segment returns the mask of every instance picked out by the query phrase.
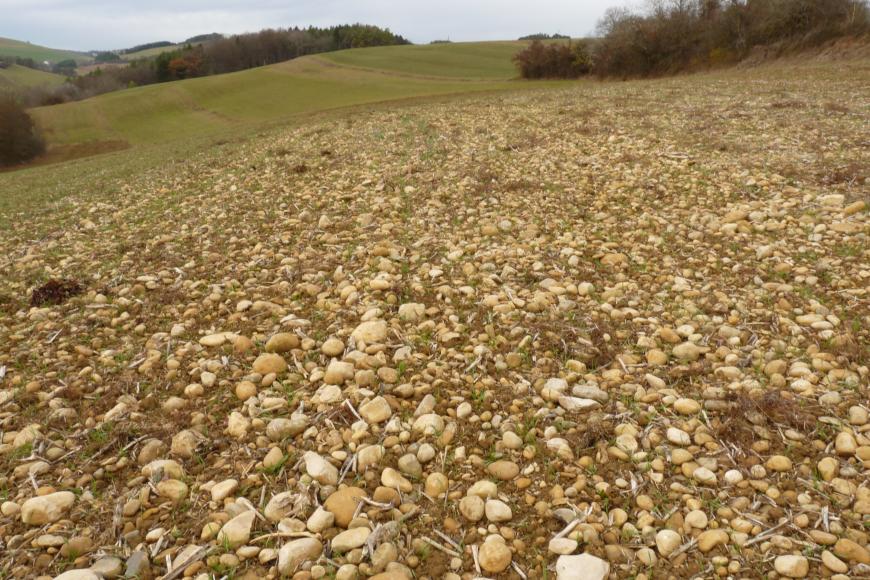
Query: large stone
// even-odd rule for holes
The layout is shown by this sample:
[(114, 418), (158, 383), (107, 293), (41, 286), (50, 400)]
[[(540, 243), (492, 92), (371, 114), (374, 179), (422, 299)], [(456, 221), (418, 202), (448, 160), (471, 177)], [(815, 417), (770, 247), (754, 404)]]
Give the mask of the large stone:
[(236, 439), (244, 439), (247, 435), (248, 430), (250, 427), (250, 420), (239, 412), (233, 411), (229, 416), (227, 420), (227, 426), (226, 433), (230, 436)]
[(836, 543), (833, 551), (835, 555), (847, 561), (853, 561), (862, 564), (870, 564), (870, 552), (865, 548), (854, 541), (847, 538), (841, 538)]
[(448, 490), (449, 482), (447, 476), (441, 473), (435, 472), (428, 475), (425, 482), (425, 493), (433, 498), (438, 498)]
[(484, 499), (496, 497), (498, 490), (497, 486), (494, 482), (486, 480), (482, 480), (475, 483), (468, 489), (467, 494), (469, 496), (476, 496)]
[(565, 555), (573, 553), (577, 549), (578, 545), (577, 540), (561, 537), (563, 538), (555, 538), (551, 539), (548, 545), (548, 552), (559, 555)]
[(17, 449), (26, 445), (33, 443), (41, 437), (41, 425), (37, 424), (30, 424), (19, 431), (13, 439), (12, 446)]
[(387, 401), (383, 397), (379, 396), (361, 406), (358, 413), (370, 424), (376, 424), (381, 423), (389, 419), (392, 415), (392, 411)]
[(156, 487), (160, 496), (167, 498), (176, 503), (181, 501), (187, 497), (189, 492), (188, 485), (183, 481), (175, 479), (170, 479), (159, 482)]
[(483, 499), (475, 495), (471, 495), (461, 499), (459, 503), (459, 511), (466, 519), (472, 522), (477, 522), (481, 520), (484, 515), (485, 509), (485, 504)]
[(566, 380), (561, 378), (550, 378), (545, 383), (541, 391), (541, 395), (545, 400), (552, 401), (556, 401), (568, 391), (568, 384)]
[(308, 425), (308, 419), (302, 414), (292, 416), (288, 419), (283, 417), (272, 419), (268, 424), (266, 430), (266, 434), (269, 439), (277, 442), (289, 438), (294, 437), (305, 430)]
[(381, 484), (386, 487), (393, 489), (397, 489), (404, 493), (410, 493), (413, 489), (413, 485), (395, 469), (387, 467), (382, 471), (381, 478)]
[(385, 455), (385, 448), (380, 445), (369, 445), (359, 449), (357, 459), (357, 472), (361, 474), (365, 473), (369, 467), (377, 466)]
[(673, 407), (676, 412), (685, 415), (693, 415), (699, 412), (701, 408), (701, 406), (696, 400), (688, 398), (679, 398), (674, 402)]
[(221, 502), (236, 490), (238, 486), (238, 480), (234, 479), (228, 479), (214, 485), (211, 489), (212, 500), (216, 502)]
[(835, 448), (838, 455), (843, 456), (851, 456), (855, 454), (857, 450), (857, 445), (855, 437), (851, 433), (844, 431), (838, 434), (835, 441)]
[(315, 452), (309, 451), (304, 454), (303, 458), (305, 463), (306, 471), (311, 478), (323, 485), (336, 485), (338, 481), (338, 470), (337, 468)]
[(344, 343), (339, 338), (332, 337), (323, 342), (321, 348), (321, 352), (327, 356), (334, 357), (341, 355), (344, 351), (345, 347)]
[(104, 577), (91, 569), (78, 569), (67, 571), (55, 577), (54, 580), (100, 580)]
[(432, 413), (422, 415), (415, 420), (412, 427), (413, 431), (419, 433), (426, 435), (434, 435), (439, 434), (444, 430), (445, 424), (443, 418), (437, 414)]
[(356, 548), (363, 546), (371, 533), (370, 529), (366, 527), (357, 527), (341, 532), (332, 539), (331, 545), (333, 552), (345, 553)]
[(141, 550), (135, 552), (127, 559), (124, 573), (126, 578), (140, 578), (144, 580), (150, 579), (151, 575), (150, 561), (147, 553)]
[(319, 540), (312, 538), (303, 538), (286, 543), (280, 550), (278, 557), (278, 569), (279, 573), (286, 576), (294, 573), (302, 562), (311, 561), (317, 559), (322, 553), (323, 548)]
[(194, 457), (197, 449), (203, 438), (199, 433), (191, 430), (182, 430), (173, 436), (170, 451), (173, 455), (187, 459)]
[(831, 552), (827, 550), (824, 550), (821, 555), (822, 564), (830, 570), (835, 573), (843, 574), (849, 571), (849, 566), (845, 563)]
[(368, 494), (363, 489), (356, 487), (345, 487), (331, 494), (324, 503), (323, 507), (334, 515), (335, 519), (335, 525), (342, 528), (346, 528), (352, 519), (362, 498), (368, 498)]
[(306, 521), (306, 528), (313, 533), (319, 533), (328, 528), (333, 526), (335, 522), (335, 517), (333, 513), (327, 510), (322, 507), (318, 507)]
[(298, 336), (292, 333), (279, 333), (272, 336), (267, 342), (265, 346), (266, 353), (285, 353), (299, 347), (300, 344), (300, 340)]
[(788, 578), (805, 578), (809, 572), (809, 562), (804, 556), (798, 555), (781, 555), (776, 558), (774, 562), (774, 567), (777, 573)]
[(485, 513), (488, 520), (495, 523), (510, 521), (513, 516), (511, 508), (507, 504), (500, 500), (494, 499), (490, 499), (485, 502)]
[(112, 556), (107, 556), (97, 560), (91, 567), (91, 571), (92, 571), (98, 574), (100, 578), (116, 578), (120, 576), (124, 568), (124, 563), (120, 558)]
[(387, 337), (387, 323), (382, 320), (374, 320), (361, 323), (352, 333), (351, 336), (357, 343), (362, 342), (366, 344), (373, 344), (381, 342)]
[(668, 557), (681, 545), (682, 541), (680, 534), (675, 531), (667, 529), (663, 529), (658, 532), (655, 537), (655, 542), (661, 556)]
[(351, 363), (334, 360), (329, 363), (329, 364), (324, 374), (323, 379), (324, 383), (331, 385), (341, 385), (348, 380), (353, 379), (355, 372), (354, 365)]
[(282, 492), (272, 497), (267, 504), (263, 513), (266, 518), (270, 521), (276, 523), (289, 515), (292, 511), (297, 500), (296, 495), (292, 492)]
[(691, 342), (685, 342), (678, 345), (673, 348), (673, 355), (682, 361), (687, 362), (697, 361), (702, 353), (706, 352), (707, 348), (700, 347)]
[(502, 460), (494, 462), (487, 467), (488, 473), (497, 479), (504, 481), (508, 481), (514, 479), (519, 473), (519, 466), (511, 461)]
[(66, 514), (75, 502), (75, 496), (72, 492), (66, 491), (62, 491), (28, 499), (21, 507), (21, 518), (22, 522), (29, 525), (38, 526), (58, 521)]
[(676, 445), (687, 446), (691, 444), (691, 437), (684, 431), (674, 427), (669, 427), (666, 432), (666, 436), (669, 442)]
[(425, 316), (425, 305), (418, 303), (407, 303), (399, 306), (398, 313), (400, 319), (407, 322), (416, 322)]
[(786, 472), (792, 470), (793, 466), (793, 463), (790, 458), (782, 455), (774, 455), (768, 459), (765, 465), (769, 470), (777, 472)]
[(227, 548), (234, 549), (249, 542), (251, 529), (255, 518), (255, 513), (250, 510), (246, 511), (229, 520), (221, 529), (218, 535), (217, 540), (218, 544)]
[(703, 532), (697, 537), (698, 547), (701, 552), (706, 553), (721, 545), (726, 545), (730, 539), (728, 535), (723, 529), (714, 529)]
[(220, 346), (227, 342), (227, 337), (226, 333), (219, 333), (215, 334), (207, 335), (199, 339), (199, 344), (206, 347), (215, 347)]
[(559, 557), (556, 563), (556, 580), (605, 580), (610, 572), (610, 564), (606, 561), (589, 554), (583, 554), (579, 555), (563, 555)]
[(253, 362), (253, 370), (259, 374), (266, 375), (274, 373), (277, 374), (283, 373), (287, 368), (287, 364), (285, 360), (281, 355), (274, 353), (263, 353)]
[(184, 472), (180, 464), (173, 460), (155, 460), (150, 462), (142, 468), (141, 473), (143, 476), (147, 477), (153, 481), (158, 481), (162, 479), (169, 478), (179, 479), (184, 477)]
[(478, 556), (481, 568), (486, 572), (497, 573), (504, 571), (509, 567), (512, 559), (512, 555), (510, 550), (505, 543), (503, 538), (494, 535), (488, 537), (479, 550)]
[(717, 478), (716, 474), (709, 469), (705, 467), (699, 467), (693, 471), (692, 476), (694, 480), (703, 485), (707, 485), (712, 486), (717, 483)]
[(559, 405), (567, 411), (572, 412), (587, 412), (598, 408), (602, 405), (596, 400), (564, 395), (558, 398)]

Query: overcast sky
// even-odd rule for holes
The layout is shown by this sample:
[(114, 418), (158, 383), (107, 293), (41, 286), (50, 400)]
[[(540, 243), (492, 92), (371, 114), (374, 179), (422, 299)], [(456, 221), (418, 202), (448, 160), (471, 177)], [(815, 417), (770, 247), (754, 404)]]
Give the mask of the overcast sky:
[(561, 33), (577, 37), (589, 34), (608, 6), (627, 4), (626, 0), (0, 0), (0, 36), (23, 40), (51, 47), (80, 50), (117, 49), (159, 40), (180, 41), (195, 35), (212, 32), (231, 33), (251, 32), (270, 27), (317, 26), (359, 22), (387, 27), (417, 43), (448, 38), (455, 41), (511, 39), (534, 32)]

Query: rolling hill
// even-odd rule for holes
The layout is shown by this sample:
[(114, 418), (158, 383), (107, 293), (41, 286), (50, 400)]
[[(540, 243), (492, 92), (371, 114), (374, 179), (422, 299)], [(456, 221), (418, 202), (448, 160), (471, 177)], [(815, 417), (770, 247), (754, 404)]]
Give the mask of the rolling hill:
[(425, 76), (468, 79), (505, 80), (516, 77), (516, 71), (511, 58), (527, 43), (516, 41), (499, 42), (451, 43), (424, 45), (398, 46), (387, 46), (339, 51), (325, 54), (324, 58), (341, 65), (419, 76)]
[(63, 76), (39, 70), (29, 68), (13, 64), (10, 68), (0, 69), (0, 90), (7, 88), (26, 88), (45, 85), (54, 86), (62, 84), (65, 80)]
[(122, 54), (120, 55), (122, 60), (129, 61), (145, 58), (153, 58), (165, 52), (177, 50), (185, 46), (182, 44), (174, 44), (174, 45), (151, 48), (135, 52)]
[(301, 58), (283, 63), (234, 73), (129, 89), (74, 103), (35, 109), (34, 114), (52, 144), (64, 146), (101, 141), (124, 141), (131, 145), (156, 144), (178, 137), (193, 137), (282, 121), (296, 115), (374, 102), (466, 92), (520, 88), (529, 84), (509, 81), (513, 74), (510, 58), (517, 48), (517, 43), (482, 43), (478, 44), (388, 47), (392, 50), (358, 49)]
[(93, 60), (90, 56), (84, 53), (49, 48), (17, 40), (5, 38), (0, 38), (0, 56), (6, 56), (26, 58), (31, 58), (39, 62), (47, 61), (52, 63), (56, 63), (65, 60), (72, 59), (79, 63), (85, 63)]

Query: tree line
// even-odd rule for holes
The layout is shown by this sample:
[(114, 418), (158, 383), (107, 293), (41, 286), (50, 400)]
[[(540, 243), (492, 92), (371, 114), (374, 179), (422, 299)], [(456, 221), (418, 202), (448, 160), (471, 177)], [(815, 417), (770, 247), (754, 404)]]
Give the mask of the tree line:
[(870, 11), (866, 0), (650, 0), (643, 9), (611, 8), (598, 25), (598, 38), (570, 52), (554, 45), (531, 46), (519, 53), (515, 59), (523, 78), (578, 77), (582, 68), (568, 66), (580, 51), (582, 59), (589, 58), (588, 72), (603, 77), (645, 77), (735, 63), (747, 57), (754, 48), (776, 46), (784, 50), (795, 50), (813, 47), (839, 37), (870, 33)]

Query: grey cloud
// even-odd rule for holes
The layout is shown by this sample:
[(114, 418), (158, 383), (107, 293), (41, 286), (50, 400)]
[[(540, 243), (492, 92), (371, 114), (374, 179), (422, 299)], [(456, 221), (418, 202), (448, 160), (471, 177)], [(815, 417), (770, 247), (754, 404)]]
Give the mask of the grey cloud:
[(192, 35), (210, 32), (238, 33), (253, 31), (268, 27), (319, 26), (353, 22), (363, 22), (386, 27), (417, 42), (446, 38), (458, 41), (508, 39), (535, 32), (557, 32), (578, 36), (590, 33), (607, 7), (624, 3), (619, 0), (607, 0), (596, 2), (572, 0), (540, 0), (531, 4), (528, 0), (270, 0), (153, 0), (146, 2), (137, 0), (0, 0), (0, 35), (54, 47), (80, 50), (122, 48), (141, 43), (162, 40), (180, 41)]

